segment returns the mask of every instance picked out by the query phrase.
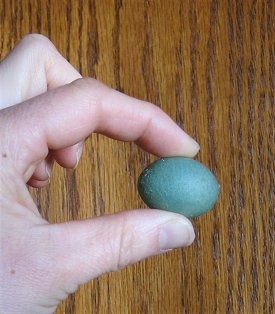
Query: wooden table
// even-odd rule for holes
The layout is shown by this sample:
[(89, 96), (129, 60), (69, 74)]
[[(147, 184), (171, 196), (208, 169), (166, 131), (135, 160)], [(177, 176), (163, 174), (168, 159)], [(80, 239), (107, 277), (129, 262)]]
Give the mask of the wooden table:
[[(59, 307), (57, 313), (211, 313), (273, 313), (274, 305), (274, 157), (275, 51), (275, 1), (271, 0), (227, 0), (185, 0), (104, 0), (78, 1), (0, 0), (0, 53), (1, 59), (25, 35), (32, 32), (42, 33), (50, 38), (65, 57), (85, 76), (92, 76), (125, 93), (157, 104), (171, 116), (201, 144), (201, 150), (197, 158), (212, 169), (221, 183), (221, 194), (215, 209), (207, 214), (194, 220), (197, 238), (194, 245), (186, 249), (179, 249), (144, 261), (115, 273), (105, 275), (83, 286)], [(76, 171), (66, 171), (56, 166), (50, 187), (31, 191), (44, 217), (53, 222), (87, 218), (92, 216), (145, 206), (137, 195), (136, 184), (139, 173), (154, 157), (138, 149), (134, 144), (118, 142), (93, 134), (87, 141), (83, 157)]]

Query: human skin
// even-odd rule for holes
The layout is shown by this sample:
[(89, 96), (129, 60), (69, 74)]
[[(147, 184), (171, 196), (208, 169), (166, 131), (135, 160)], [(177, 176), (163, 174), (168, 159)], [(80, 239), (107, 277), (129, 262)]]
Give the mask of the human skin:
[(180, 215), (155, 209), (140, 209), (125, 210), (113, 215), (106, 215), (81, 221), (71, 221), (52, 225), (41, 216), (36, 205), (30, 196), (27, 185), (39, 188), (48, 185), (54, 161), (66, 168), (75, 168), (80, 158), (85, 139), (93, 132), (100, 133), (112, 138), (127, 141), (133, 141), (143, 149), (158, 156), (182, 156), (193, 157), (199, 150), (198, 144), (172, 121), (162, 110), (150, 103), (135, 99), (118, 92), (91, 78), (83, 78), (58, 52), (52, 43), (46, 38), (40, 35), (27, 35), (0, 64), (0, 246), (0, 313), (52, 313), (63, 299), (77, 290), (78, 286), (104, 273), (117, 270), (150, 256), (156, 255), (174, 248), (190, 245), (195, 237), (192, 224), (188, 219)]

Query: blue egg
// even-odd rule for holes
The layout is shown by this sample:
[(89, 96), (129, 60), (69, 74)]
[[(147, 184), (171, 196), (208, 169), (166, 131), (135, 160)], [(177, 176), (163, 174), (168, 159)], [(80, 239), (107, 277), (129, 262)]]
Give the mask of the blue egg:
[(141, 174), (138, 181), (138, 190), (141, 197), (146, 204), (151, 208), (155, 208), (175, 212), (183, 215), (187, 217), (197, 217), (210, 210), (216, 202), (220, 191), (220, 186), (215, 177), (209, 169), (199, 162), (191, 158), (179, 157), (162, 158), (154, 162), (145, 169)]

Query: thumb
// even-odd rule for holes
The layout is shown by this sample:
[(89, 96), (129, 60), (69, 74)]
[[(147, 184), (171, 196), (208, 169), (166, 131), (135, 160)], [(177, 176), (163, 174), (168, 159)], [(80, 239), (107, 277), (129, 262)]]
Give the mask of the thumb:
[(58, 275), (58, 282), (60, 285), (60, 278), (67, 281), (62, 283), (62, 287), (68, 287), (77, 286), (86, 282), (104, 273), (117, 270), (148, 257), (153, 256), (174, 248), (190, 245), (193, 241), (195, 236), (192, 224), (188, 219), (178, 214), (157, 210), (145, 209), (147, 210), (138, 210), (126, 211), (111, 215), (101, 216), (93, 219), (81, 221), (75, 221), (49, 226), (56, 229), (58, 235), (55, 239), (57, 247), (55, 251), (59, 255), (54, 259), (57, 261), (56, 268)]

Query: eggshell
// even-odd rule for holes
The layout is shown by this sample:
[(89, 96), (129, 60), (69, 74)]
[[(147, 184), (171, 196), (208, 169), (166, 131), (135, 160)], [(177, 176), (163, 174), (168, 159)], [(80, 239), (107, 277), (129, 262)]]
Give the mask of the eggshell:
[(141, 197), (146, 204), (151, 208), (155, 208), (175, 212), (183, 215), (187, 217), (197, 217), (212, 209), (217, 200), (220, 190), (220, 186), (215, 177), (209, 169), (199, 162), (191, 158), (179, 157), (162, 158), (154, 162), (145, 169), (141, 174), (138, 181), (138, 190)]

